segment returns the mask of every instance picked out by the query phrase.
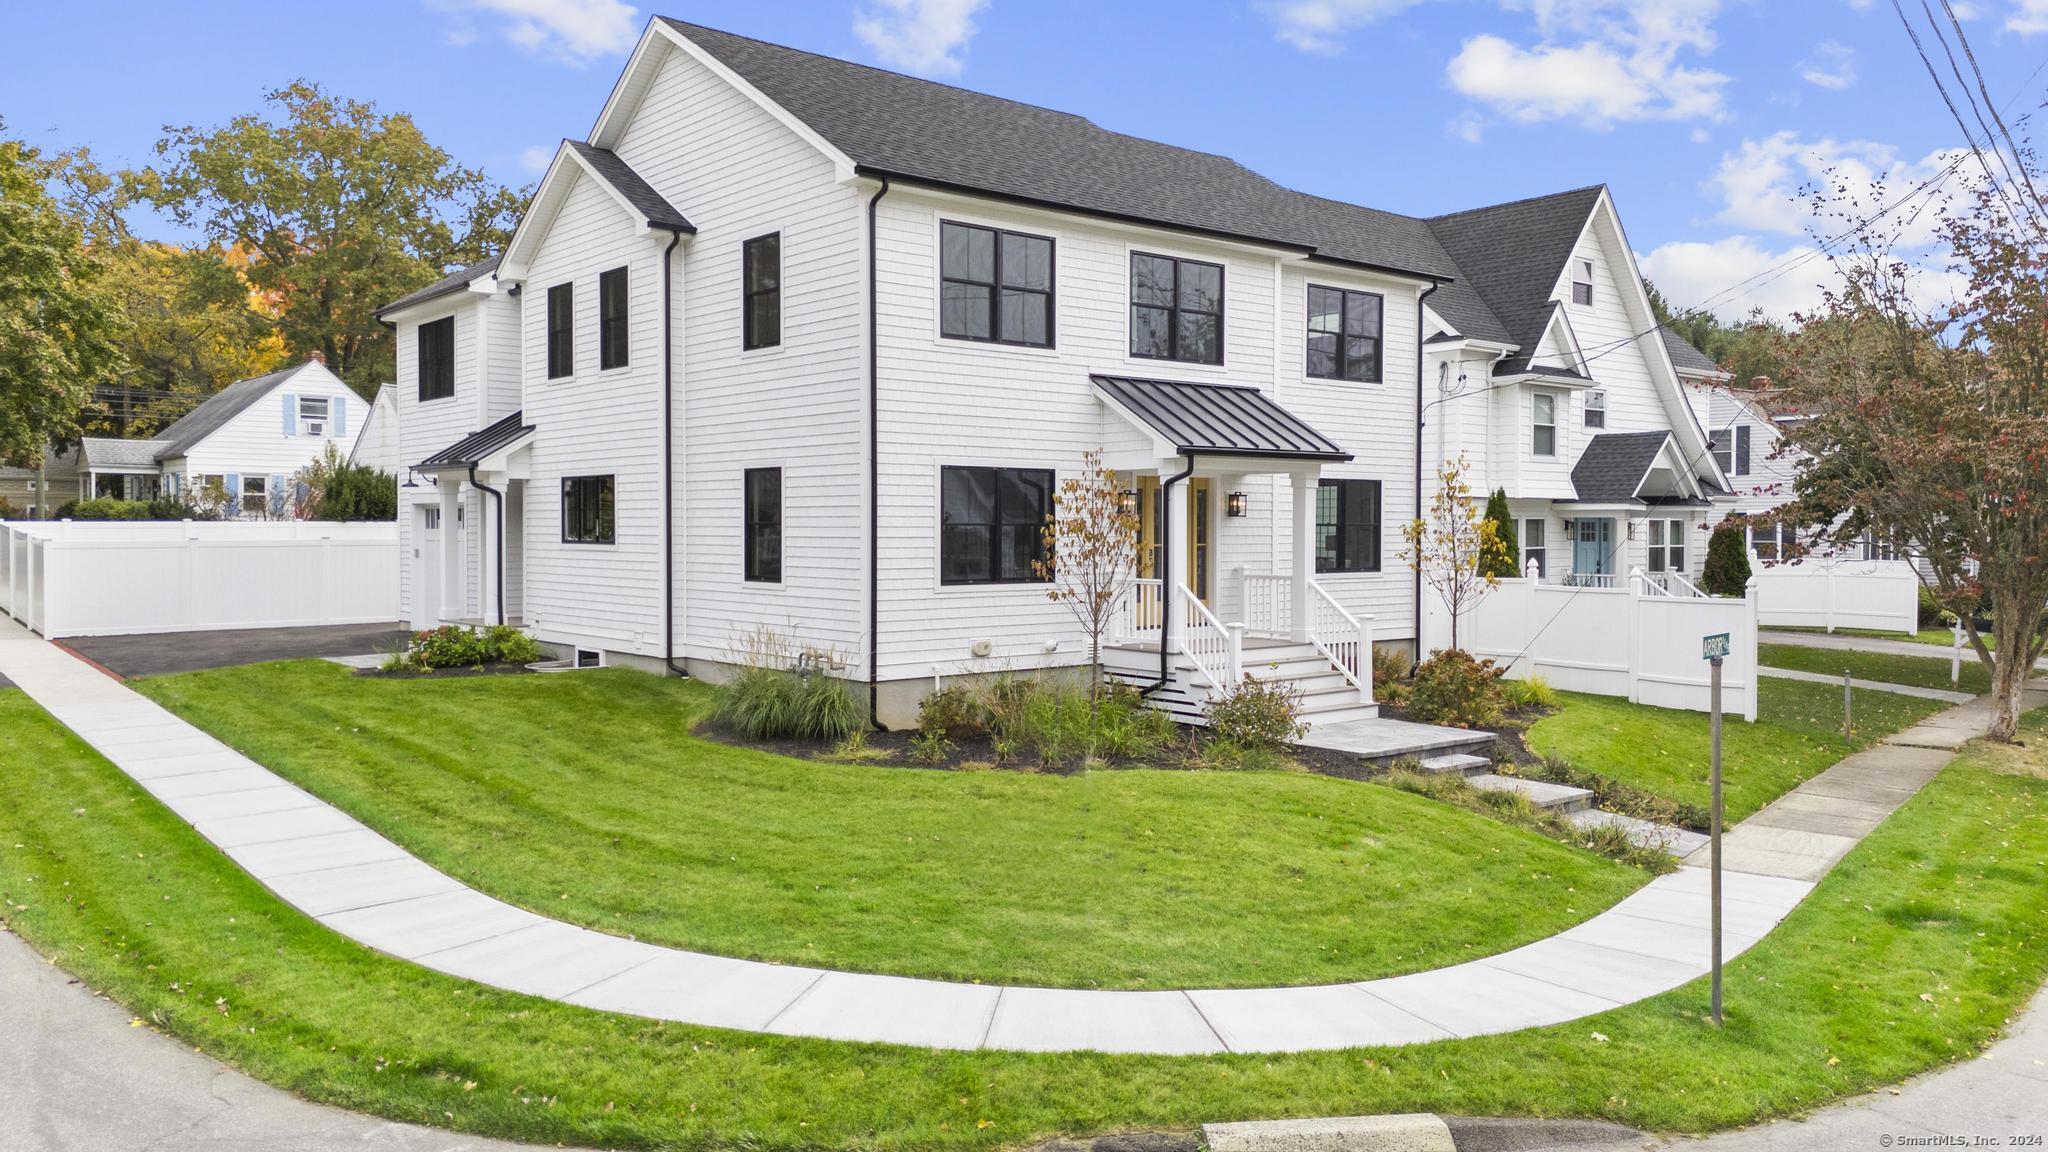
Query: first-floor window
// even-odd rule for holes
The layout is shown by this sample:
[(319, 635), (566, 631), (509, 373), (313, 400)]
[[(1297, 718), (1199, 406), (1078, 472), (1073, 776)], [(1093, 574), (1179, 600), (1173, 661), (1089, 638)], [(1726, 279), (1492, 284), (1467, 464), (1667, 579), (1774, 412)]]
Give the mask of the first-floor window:
[(1373, 480), (1321, 480), (1317, 493), (1316, 570), (1320, 572), (1372, 572), (1380, 569), (1381, 484)]
[(941, 469), (941, 581), (947, 584), (1027, 582), (1047, 580), (1044, 528), (1053, 507), (1054, 473), (1050, 470), (982, 467), (945, 467)]
[(744, 476), (744, 578), (749, 581), (780, 582), (782, 578), (782, 476), (780, 467), (746, 469)]
[(262, 515), (267, 511), (266, 478), (259, 476), (244, 476), (242, 481), (241, 502), (241, 509), (244, 514)]
[(1648, 571), (1653, 572), (1672, 572), (1683, 573), (1686, 569), (1686, 523), (1683, 519), (1651, 520), (1648, 556)]
[(614, 477), (610, 475), (565, 477), (562, 483), (562, 542), (608, 544), (615, 542)]
[(1524, 569), (1533, 563), (1539, 577), (1545, 574), (1547, 567), (1547, 522), (1542, 519), (1525, 519), (1520, 522), (1520, 547)]

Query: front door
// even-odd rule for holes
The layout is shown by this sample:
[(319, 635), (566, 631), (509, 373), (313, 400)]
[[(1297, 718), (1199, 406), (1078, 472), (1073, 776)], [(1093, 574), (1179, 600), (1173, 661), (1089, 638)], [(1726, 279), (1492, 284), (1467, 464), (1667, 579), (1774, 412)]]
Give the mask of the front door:
[(1574, 522), (1574, 544), (1572, 569), (1574, 576), (1613, 575), (1613, 519), (1578, 518)]
[(416, 528), (413, 554), (415, 579), (413, 598), (417, 609), (412, 622), (416, 629), (428, 629), (438, 625), (440, 613), (442, 544), (441, 539), (441, 509), (438, 505), (422, 504), (416, 506)]
[[(1206, 605), (1212, 596), (1212, 552), (1210, 534), (1212, 495), (1211, 481), (1206, 478), (1192, 478), (1183, 482), (1188, 486), (1188, 520), (1176, 534), (1183, 556), (1185, 582)], [(1164, 515), (1164, 491), (1158, 476), (1139, 476), (1137, 480), (1139, 523), (1137, 558), (1140, 578), (1155, 579), (1161, 575), (1161, 544), (1158, 530)]]

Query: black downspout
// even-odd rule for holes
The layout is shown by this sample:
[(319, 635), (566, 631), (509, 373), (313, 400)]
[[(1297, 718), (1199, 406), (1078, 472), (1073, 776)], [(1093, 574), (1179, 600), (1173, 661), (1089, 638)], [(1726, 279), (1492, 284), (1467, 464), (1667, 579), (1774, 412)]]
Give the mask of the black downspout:
[(664, 664), (669, 671), (680, 677), (687, 677), (688, 673), (676, 664), (674, 638), (674, 590), (675, 568), (673, 555), (675, 514), (674, 497), (673, 406), (673, 349), (672, 254), (683, 238), (682, 230), (671, 229), (671, 239), (662, 254), (662, 431), (665, 507), (663, 531), (664, 560), (663, 565)]
[(1166, 686), (1171, 681), (1170, 660), (1170, 623), (1172, 616), (1173, 589), (1164, 578), (1164, 571), (1171, 571), (1172, 547), (1172, 516), (1165, 511), (1171, 507), (1170, 494), (1175, 486), (1190, 477), (1196, 466), (1194, 454), (1184, 454), (1187, 464), (1181, 472), (1165, 479), (1160, 486), (1160, 507), (1157, 517), (1159, 524), (1161, 583), (1161, 614), (1160, 667), (1159, 680), (1141, 690), (1141, 695), (1149, 695)]
[(505, 516), (503, 492), (481, 482), (477, 476), (477, 465), (473, 461), (468, 467), (468, 479), (471, 486), (494, 497), (497, 510), (497, 544), (498, 562), (496, 570), (496, 624), (505, 625), (504, 602), (504, 567), (505, 547), (504, 536)]
[(890, 189), (889, 177), (881, 176), (879, 188), (867, 203), (868, 374), (868, 453), (869, 457), (868, 562), (868, 583), (869, 649), (868, 690), (871, 727), (883, 731), (878, 718), (879, 674), (879, 473), (878, 295), (876, 218), (878, 203)]
[[(1415, 508), (1413, 517), (1419, 521), (1423, 516), (1423, 449), (1425, 373), (1424, 340), (1424, 301), (1441, 287), (1441, 283), (1433, 283), (1417, 296), (1417, 356), (1415, 408), (1416, 420), (1416, 437), (1414, 475)], [(1418, 567), (1413, 574), (1413, 617), (1416, 628), (1414, 660), (1417, 664), (1425, 657), (1422, 651), (1423, 613), (1423, 583), (1421, 571)]]

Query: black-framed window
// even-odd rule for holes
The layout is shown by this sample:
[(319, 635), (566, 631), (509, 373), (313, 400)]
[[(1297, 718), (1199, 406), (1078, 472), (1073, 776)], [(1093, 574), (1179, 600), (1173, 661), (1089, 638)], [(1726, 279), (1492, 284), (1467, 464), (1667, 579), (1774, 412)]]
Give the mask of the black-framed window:
[(779, 467), (750, 468), (744, 471), (744, 580), (763, 582), (780, 582), (782, 578), (782, 526), (783, 522), (782, 471)]
[(568, 543), (611, 544), (615, 539), (614, 476), (610, 475), (564, 477), (562, 484), (562, 541)]
[(566, 377), (574, 372), (574, 291), (571, 282), (550, 286), (547, 295), (546, 339), (547, 363), (547, 378), (552, 379)]
[(1683, 573), (1686, 569), (1687, 522), (1682, 519), (1652, 519), (1650, 523), (1648, 555), (1648, 571), (1653, 573), (1670, 572)]
[(1583, 410), (1584, 426), (1588, 428), (1605, 428), (1607, 393), (1603, 390), (1592, 390), (1585, 393)]
[(949, 584), (1041, 582), (1047, 578), (1040, 568), (1047, 559), (1043, 528), (1053, 509), (1053, 470), (950, 466), (941, 468), (941, 526), (940, 553), (941, 583)]
[(417, 384), (418, 400), (423, 402), (450, 397), (454, 394), (454, 317), (445, 318), (422, 324), (417, 329)]
[(1320, 481), (1316, 496), (1316, 571), (1321, 572), (1374, 572), (1380, 570), (1381, 502), (1381, 482), (1374, 480), (1346, 479), (1325, 479)]
[(749, 350), (779, 345), (781, 341), (781, 287), (780, 232), (746, 240), (743, 245), (743, 348)]
[(1382, 347), (1383, 297), (1374, 293), (1311, 285), (1307, 289), (1308, 322), (1306, 371), (1310, 377), (1376, 383), (1382, 379), (1383, 352)]
[(599, 279), (599, 318), (600, 370), (629, 366), (629, 341), (628, 268), (618, 267), (601, 273)]
[(941, 335), (950, 338), (1042, 347), (1053, 347), (1054, 240), (1045, 237), (947, 221), (941, 223), (940, 250), (941, 290)]
[(1547, 520), (1531, 518), (1520, 520), (1521, 532), (1520, 547), (1522, 562), (1525, 569), (1533, 562), (1539, 577), (1547, 571)]
[(1130, 263), (1130, 354), (1135, 357), (1219, 364), (1223, 362), (1224, 334), (1224, 268), (1219, 264), (1134, 252)]
[(1575, 305), (1590, 306), (1593, 302), (1594, 291), (1592, 262), (1588, 260), (1579, 260), (1574, 263), (1575, 273), (1572, 283), (1572, 300)]

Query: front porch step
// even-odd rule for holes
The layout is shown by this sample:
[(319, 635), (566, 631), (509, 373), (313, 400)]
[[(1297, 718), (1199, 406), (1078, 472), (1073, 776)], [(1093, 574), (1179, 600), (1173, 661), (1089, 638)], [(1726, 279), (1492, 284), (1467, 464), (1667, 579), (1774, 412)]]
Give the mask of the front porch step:
[(1372, 717), (1311, 723), (1310, 732), (1296, 743), (1304, 747), (1355, 756), (1360, 762), (1387, 768), (1401, 762), (1457, 754), (1486, 755), (1494, 746), (1495, 738), (1491, 733), (1416, 723), (1378, 716), (1376, 705)]
[(1564, 816), (1592, 808), (1596, 795), (1589, 790), (1553, 783), (1488, 773), (1468, 778), (1467, 783), (1481, 790), (1519, 793), (1527, 798), (1535, 806)]
[(1494, 763), (1486, 757), (1463, 752), (1458, 752), (1427, 757), (1421, 760), (1419, 766), (1424, 773), (1435, 774), (1455, 774), (1465, 777), (1470, 777), (1490, 773)]

